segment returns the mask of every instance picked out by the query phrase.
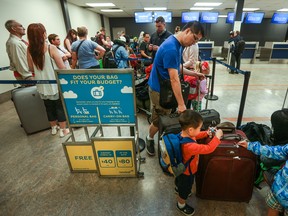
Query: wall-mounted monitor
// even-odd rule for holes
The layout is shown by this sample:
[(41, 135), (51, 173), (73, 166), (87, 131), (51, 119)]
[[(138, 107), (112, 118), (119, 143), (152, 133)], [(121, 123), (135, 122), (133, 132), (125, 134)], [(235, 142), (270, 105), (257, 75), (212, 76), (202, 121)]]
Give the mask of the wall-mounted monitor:
[[(227, 14), (226, 23), (233, 24), (234, 22), (235, 17), (235, 13), (233, 12), (228, 12)], [(243, 22), (244, 18), (246, 13), (244, 11), (242, 14), (241, 22)]]
[(158, 18), (156, 17), (162, 16), (165, 20), (166, 23), (171, 23), (172, 21), (172, 12), (164, 11), (155, 11), (154, 14), (154, 21)]
[(182, 23), (186, 23), (192, 21), (199, 21), (199, 14), (200, 16), (199, 12), (182, 12)]
[(271, 23), (276, 24), (284, 24), (288, 23), (288, 13), (277, 13), (275, 12), (272, 17), (271, 22)]
[(202, 12), (201, 15), (200, 19), (200, 23), (217, 23), (218, 21), (218, 17), (219, 13), (217, 12)]
[(250, 12), (252, 13), (247, 13), (247, 15), (245, 19), (244, 23), (249, 24), (261, 24), (265, 14), (263, 13), (265, 12)]
[(152, 23), (153, 21), (152, 12), (136, 12), (134, 13), (135, 17), (135, 22), (138, 23)]

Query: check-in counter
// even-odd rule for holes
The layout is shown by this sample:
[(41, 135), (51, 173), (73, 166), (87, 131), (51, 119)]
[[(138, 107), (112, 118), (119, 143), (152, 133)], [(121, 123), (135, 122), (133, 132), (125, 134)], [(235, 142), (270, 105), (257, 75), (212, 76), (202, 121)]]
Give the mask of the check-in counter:
[[(250, 63), (254, 63), (256, 56), (257, 51), (259, 46), (259, 42), (251, 42), (245, 41), (245, 48), (242, 54), (241, 59), (244, 60), (250, 60)], [(230, 55), (230, 46), (228, 42), (229, 41), (224, 41), (224, 45), (223, 48), (224, 52), (226, 50), (225, 54), (227, 55), (227, 59), (229, 63)]]
[(287, 60), (288, 58), (288, 42), (266, 42), (264, 48), (270, 51), (270, 56), (269, 61), (274, 60)]
[(198, 41), (199, 50), (201, 59), (203, 59), (204, 60), (212, 57), (212, 53), (214, 46), (214, 41), (200, 41), (199, 43)]
[(249, 59), (250, 61), (250, 63), (254, 63), (256, 56), (257, 51), (259, 46), (259, 42), (245, 42), (245, 48), (242, 54), (241, 59)]

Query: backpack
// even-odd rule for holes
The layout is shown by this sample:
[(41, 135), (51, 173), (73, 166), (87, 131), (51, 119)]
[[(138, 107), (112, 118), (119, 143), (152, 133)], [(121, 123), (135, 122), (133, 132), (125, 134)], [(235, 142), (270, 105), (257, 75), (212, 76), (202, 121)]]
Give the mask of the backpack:
[(194, 140), (188, 137), (183, 137), (182, 138), (181, 133), (175, 134), (171, 133), (167, 133), (167, 134), (164, 132), (160, 140), (160, 156), (159, 161), (163, 171), (174, 175), (176, 177), (182, 174), (190, 164), (190, 163), (193, 159), (196, 156), (192, 156), (184, 165), (183, 162), (183, 158), (182, 154), (181, 145), (183, 145), (187, 143), (195, 142)]
[(103, 68), (118, 68), (118, 64), (115, 59), (114, 56), (114, 52), (115, 54), (117, 50), (120, 46), (119, 44), (114, 51), (112, 49), (107, 52), (106, 51), (103, 57)]
[(288, 143), (288, 136), (287, 132), (288, 124), (288, 110), (287, 108), (283, 108), (285, 109), (278, 110), (274, 112), (271, 116), (271, 123), (273, 130), (273, 136), (275, 145), (283, 145), (287, 143)]
[(243, 52), (245, 48), (245, 41), (243, 39), (239, 40), (236, 44), (236, 48), (235, 49), (236, 53), (240, 54), (243, 53)]
[(259, 141), (262, 145), (273, 145), (272, 135), (272, 131), (270, 127), (264, 124), (258, 124), (254, 122), (248, 122), (247, 124), (240, 126), (240, 130), (242, 130), (246, 135), (249, 140), (253, 142), (255, 141)]

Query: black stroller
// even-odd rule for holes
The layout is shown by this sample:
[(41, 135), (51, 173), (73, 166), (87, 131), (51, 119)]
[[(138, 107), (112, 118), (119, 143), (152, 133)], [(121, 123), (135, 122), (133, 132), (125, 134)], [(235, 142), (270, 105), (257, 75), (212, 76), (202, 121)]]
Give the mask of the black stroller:
[(150, 104), (149, 92), (148, 87), (149, 89), (148, 83), (148, 79), (146, 79), (145, 77), (141, 79), (137, 79), (135, 82), (136, 99), (136, 103), (137, 111), (138, 112), (142, 111), (146, 113), (148, 122), (151, 123), (151, 119)]

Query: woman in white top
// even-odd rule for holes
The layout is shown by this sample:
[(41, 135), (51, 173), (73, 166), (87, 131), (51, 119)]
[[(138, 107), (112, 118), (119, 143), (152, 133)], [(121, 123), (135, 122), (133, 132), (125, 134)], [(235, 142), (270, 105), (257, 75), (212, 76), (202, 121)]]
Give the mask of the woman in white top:
[[(54, 68), (57, 69), (65, 69), (65, 66), (57, 48), (53, 45), (49, 45), (46, 43), (47, 35), (45, 27), (40, 23), (33, 23), (28, 26), (27, 34), (29, 42), (27, 53), (27, 58), (29, 69), (30, 71), (35, 73), (35, 80), (55, 80)], [(37, 90), (44, 102), (46, 108), (46, 112), (52, 129), (51, 134), (53, 135), (57, 134), (58, 127), (58, 123), (60, 127), (60, 131), (59, 133), (60, 137), (63, 137), (70, 132), (66, 127), (66, 120), (65, 115), (61, 101), (59, 95), (57, 84), (37, 84)]]
[(48, 37), (48, 39), (50, 43), (51, 44), (55, 45), (58, 50), (59, 53), (62, 58), (63, 61), (65, 65), (66, 69), (71, 69), (70, 66), (68, 59), (72, 56), (70, 52), (67, 51), (64, 47), (60, 46), (60, 39), (58, 35), (54, 34), (50, 34)]

